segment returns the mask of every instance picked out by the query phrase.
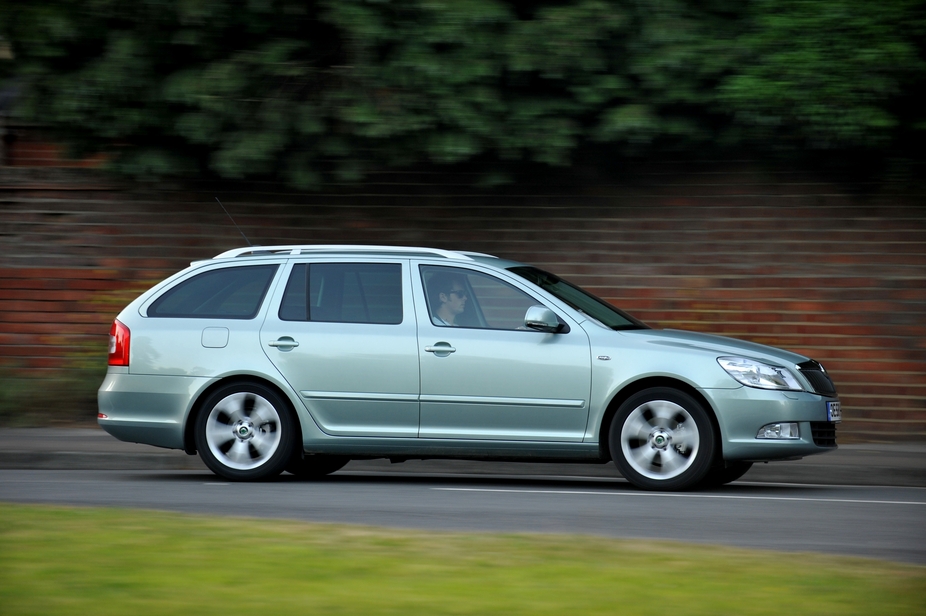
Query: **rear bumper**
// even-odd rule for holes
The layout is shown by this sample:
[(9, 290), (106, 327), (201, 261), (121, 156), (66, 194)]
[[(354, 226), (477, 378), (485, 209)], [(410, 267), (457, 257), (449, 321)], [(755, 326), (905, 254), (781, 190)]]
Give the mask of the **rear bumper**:
[(196, 395), (210, 383), (213, 379), (193, 377), (134, 375), (110, 370), (98, 391), (98, 411), (106, 417), (98, 417), (98, 424), (107, 432), (120, 440), (176, 449), (184, 449), (184, 425)]

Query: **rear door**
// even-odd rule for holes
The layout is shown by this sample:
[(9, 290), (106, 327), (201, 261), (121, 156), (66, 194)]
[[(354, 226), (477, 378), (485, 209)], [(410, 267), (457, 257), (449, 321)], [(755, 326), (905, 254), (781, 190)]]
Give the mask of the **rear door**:
[(303, 400), (322, 430), (331, 435), (407, 437), (417, 437), (419, 418), (418, 402), (419, 373), (415, 315), (412, 306), (408, 260), (367, 260), (346, 258), (333, 262), (303, 262), (290, 265), (286, 284), (279, 287), (271, 309), (261, 330), (261, 341), (264, 351)]

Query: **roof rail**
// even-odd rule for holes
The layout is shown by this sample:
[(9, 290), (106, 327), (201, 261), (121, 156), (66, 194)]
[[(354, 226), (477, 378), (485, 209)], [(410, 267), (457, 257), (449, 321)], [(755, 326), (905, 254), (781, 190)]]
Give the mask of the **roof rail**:
[(480, 257), (498, 259), (499, 257), (490, 254), (478, 252), (470, 251), (459, 251), (460, 254), (470, 257)]
[(492, 256), (479, 253), (468, 253), (431, 248), (418, 247), (356, 245), (277, 245), (275, 246), (254, 246), (229, 250), (214, 257), (216, 259), (265, 254), (284, 254), (295, 255), (325, 252), (347, 253), (352, 252), (362, 253), (367, 252), (407, 253), (427, 254), (451, 259), (464, 260), (472, 260), (472, 256)]

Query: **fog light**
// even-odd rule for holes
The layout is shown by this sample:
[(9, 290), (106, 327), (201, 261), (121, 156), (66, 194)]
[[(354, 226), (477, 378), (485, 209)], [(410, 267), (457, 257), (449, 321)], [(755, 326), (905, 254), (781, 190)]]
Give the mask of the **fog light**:
[(768, 424), (760, 428), (756, 436), (757, 439), (800, 439), (798, 422), (790, 422), (788, 423), (782, 423)]

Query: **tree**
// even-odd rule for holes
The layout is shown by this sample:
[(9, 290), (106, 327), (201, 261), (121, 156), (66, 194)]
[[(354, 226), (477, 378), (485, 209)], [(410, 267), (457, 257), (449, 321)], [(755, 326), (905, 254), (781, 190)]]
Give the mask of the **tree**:
[(895, 0), (875, 6), (863, 0), (757, 0), (745, 4), (726, 0), (580, 0), (576, 2), (509, 0), (132, 0), (58, 0), (0, 5), (0, 33), (12, 42), (22, 93), (18, 114), (51, 129), (77, 152), (108, 150), (114, 167), (135, 175), (215, 174), (221, 177), (280, 176), (298, 187), (314, 186), (328, 178), (357, 179), (367, 166), (525, 159), (551, 165), (568, 164), (576, 153), (595, 143), (620, 155), (716, 147), (723, 148), (863, 150), (886, 156), (926, 124), (923, 111), (910, 98), (924, 83), (924, 9), (913, 0)]
[[(923, 3), (900, 0), (876, 3), (852, 0), (757, 0), (739, 40), (742, 59), (720, 85), (720, 100), (736, 117), (740, 126), (749, 131), (752, 138), (795, 140), (800, 147), (828, 150), (890, 148), (899, 130), (920, 130), (924, 128), (898, 108), (906, 92), (923, 86), (924, 68), (922, 40), (926, 34)], [(926, 119), (921, 113), (917, 121)]]

